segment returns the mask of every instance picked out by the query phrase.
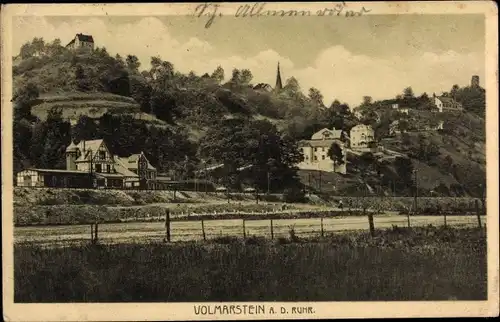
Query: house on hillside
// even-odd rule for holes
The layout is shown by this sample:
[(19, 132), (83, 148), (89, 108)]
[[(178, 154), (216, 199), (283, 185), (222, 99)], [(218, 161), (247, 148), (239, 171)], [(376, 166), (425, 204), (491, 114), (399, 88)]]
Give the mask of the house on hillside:
[(156, 170), (149, 162), (142, 152), (138, 154), (134, 154), (128, 157), (117, 157), (112, 154), (103, 140), (98, 140), (84, 140), (76, 144), (72, 142), (66, 149), (66, 170), (52, 169), (27, 169), (17, 174), (17, 185), (29, 187), (58, 187), (81, 188), (134, 188), (139, 189), (146, 188), (155, 189)]
[(273, 90), (272, 86), (268, 84), (264, 83), (259, 83), (253, 87), (254, 90), (266, 92), (272, 92)]
[(437, 96), (433, 94), (432, 102), (435, 108), (441, 113), (445, 110), (452, 111), (459, 111), (463, 110), (463, 108), (462, 104), (458, 102), (451, 97), (447, 96)]
[(78, 33), (65, 47), (71, 50), (75, 50), (84, 48), (93, 51), (94, 49), (94, 41), (92, 35), (85, 35), (81, 33)]
[[(296, 165), (299, 169), (308, 170), (318, 170), (332, 172), (336, 172), (344, 174), (346, 173), (346, 165), (347, 161), (346, 156), (345, 146), (342, 140), (344, 135), (342, 130), (331, 129), (333, 130), (325, 128), (313, 134), (310, 140), (304, 140), (299, 142), (299, 148), (301, 149), (304, 159)], [(343, 157), (343, 164), (334, 164), (333, 160), (328, 156), (328, 152), (333, 143), (336, 143), (341, 149)]]
[(118, 172), (121, 172), (121, 169), (125, 169), (132, 172), (138, 176), (143, 185), (150, 189), (154, 188), (157, 177), (157, 172), (156, 168), (152, 166), (148, 159), (146, 157), (143, 152), (137, 154), (133, 154), (127, 157), (115, 157), (116, 163), (118, 166)]
[(407, 107), (403, 107), (396, 103), (392, 104), (391, 105), (392, 109), (398, 111), (400, 113), (408, 115), (409, 113), (409, 109)]
[(363, 152), (370, 152), (376, 149), (375, 134), (373, 129), (370, 125), (360, 124), (353, 127), (350, 132), (350, 145), (351, 149)]
[(343, 140), (345, 137), (345, 132), (341, 130), (337, 130), (334, 128), (331, 130), (327, 128), (323, 128), (312, 135), (311, 140), (323, 140), (334, 139)]

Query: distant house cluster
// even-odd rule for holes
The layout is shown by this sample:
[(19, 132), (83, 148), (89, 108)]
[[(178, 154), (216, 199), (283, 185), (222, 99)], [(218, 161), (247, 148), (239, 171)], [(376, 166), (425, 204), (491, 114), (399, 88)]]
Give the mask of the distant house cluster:
[(436, 109), (441, 113), (445, 110), (450, 111), (462, 111), (463, 107), (461, 103), (457, 102), (454, 98), (447, 96), (437, 96), (433, 93), (433, 103)]
[(392, 104), (392, 109), (398, 111), (400, 113), (408, 115), (409, 113), (409, 108), (400, 106), (400, 105), (396, 103), (397, 104)]
[[(353, 127), (348, 135), (342, 130), (331, 129), (325, 128), (313, 134), (310, 140), (304, 140), (298, 143), (303, 155), (303, 160), (297, 165), (299, 169), (310, 170), (318, 170), (346, 174), (347, 170), (347, 160), (346, 156), (348, 146), (352, 151), (359, 152), (373, 152), (377, 149), (374, 137), (374, 131), (372, 127), (368, 125), (361, 124)], [(329, 156), (328, 152), (333, 143), (338, 145), (342, 152), (342, 162), (335, 163)]]
[(94, 49), (94, 40), (92, 36), (93, 35), (85, 35), (81, 33), (78, 33), (65, 47), (71, 50), (86, 49), (93, 51)]
[(161, 178), (157, 176), (157, 172), (156, 168), (152, 166), (146, 157), (143, 152), (125, 157), (116, 156), (111, 153), (103, 140), (96, 140), (82, 141), (77, 144), (72, 142), (66, 149), (66, 170), (52, 169), (38, 169), (34, 168), (23, 170), (17, 174), (17, 185), (28, 187), (58, 187), (81, 188), (143, 188), (154, 189), (163, 183)]

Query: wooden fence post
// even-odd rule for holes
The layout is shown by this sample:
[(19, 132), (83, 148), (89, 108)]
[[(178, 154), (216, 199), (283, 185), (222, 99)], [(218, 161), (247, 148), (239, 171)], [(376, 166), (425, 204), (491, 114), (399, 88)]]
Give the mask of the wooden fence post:
[(324, 237), (324, 230), (323, 221), (323, 217), (321, 217), (321, 237)]
[(444, 216), (444, 226), (446, 229), (447, 225), (447, 219), (446, 212), (443, 212)]
[(478, 223), (478, 227), (481, 229), (482, 228), (480, 215), (479, 203), (477, 199), (475, 199), (475, 208), (477, 216)]
[(373, 238), (375, 234), (374, 222), (373, 218), (373, 214), (372, 213), (368, 213), (369, 226), (370, 234)]
[(94, 234), (95, 232), (95, 237), (94, 242), (97, 243), (98, 241), (98, 222), (96, 221), (95, 225), (95, 229)]
[(246, 239), (246, 232), (245, 223), (245, 219), (243, 219), (243, 238)]
[(171, 240), (170, 221), (170, 211), (168, 208), (166, 211), (165, 225), (166, 231), (166, 238), (167, 242), (170, 242)]
[(94, 224), (90, 224), (91, 232), (91, 243), (94, 243)]
[(273, 223), (273, 219), (270, 219), (270, 227), (271, 235), (271, 239), (274, 239)]
[(201, 225), (203, 237), (204, 240), (206, 240), (206, 236), (204, 226), (204, 221), (202, 218), (201, 223)]

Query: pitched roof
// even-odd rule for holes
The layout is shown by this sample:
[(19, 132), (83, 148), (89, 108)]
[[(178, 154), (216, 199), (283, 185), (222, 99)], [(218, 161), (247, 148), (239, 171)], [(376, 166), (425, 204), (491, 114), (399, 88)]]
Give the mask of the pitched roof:
[(370, 130), (374, 131), (373, 130), (373, 128), (369, 125), (361, 124), (359, 124), (351, 128), (351, 132), (354, 129), (359, 129), (364, 128)]
[(75, 42), (75, 38), (78, 38), (79, 41), (95, 43), (94, 42), (92, 35), (86, 35), (79, 33), (66, 45), (66, 47), (74, 43)]
[(441, 102), (446, 103), (458, 103), (451, 97), (443, 96), (439, 96), (437, 97)]
[(343, 146), (343, 142), (337, 139), (327, 139), (325, 140), (304, 140), (299, 142), (299, 146), (302, 147), (306, 146), (315, 147), (327, 147), (329, 148), (334, 142), (339, 144), (339, 145)]
[[(103, 141), (102, 139), (98, 139), (96, 140), (89, 140), (87, 141), (83, 140), (79, 142), (76, 146), (82, 153), (78, 159), (75, 161), (84, 161), (88, 159), (90, 155), (90, 151), (94, 152), (98, 150), (101, 145), (102, 145)], [(70, 145), (67, 149), (71, 148), (71, 143)], [(85, 153), (82, 152), (85, 150)]]
[(115, 162), (116, 160), (115, 166), (115, 170), (116, 172), (121, 174), (126, 177), (138, 177), (138, 175), (128, 169), (128, 163), (127, 165), (124, 161), (124, 158), (116, 157), (115, 158)]
[(268, 90), (268, 91), (272, 90), (272, 89), (271, 85), (264, 83), (260, 83), (256, 85), (253, 88), (253, 89), (258, 90)]
[(138, 169), (138, 160), (141, 155), (142, 155), (146, 158), (148, 165), (148, 169), (151, 170), (156, 170), (156, 168), (151, 165), (149, 161), (142, 152), (138, 154), (133, 154), (127, 157), (116, 157), (117, 159), (120, 158), (124, 165), (126, 165), (128, 169)]
[(80, 34), (76, 34), (76, 36), (80, 41), (91, 42), (93, 43), (94, 41), (92, 35), (86, 35), (79, 33)]
[(327, 128), (323, 128), (323, 129), (313, 134), (311, 140), (323, 140), (324, 138), (325, 137), (335, 139), (340, 139), (342, 135), (342, 130), (337, 130), (334, 128), (331, 130)]

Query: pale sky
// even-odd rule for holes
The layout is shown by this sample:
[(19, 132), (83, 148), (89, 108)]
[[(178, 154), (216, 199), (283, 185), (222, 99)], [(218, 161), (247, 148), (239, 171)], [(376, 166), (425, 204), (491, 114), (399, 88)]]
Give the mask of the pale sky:
[(273, 17), (261, 17), (244, 20), (226, 16), (218, 20), (208, 29), (204, 28), (205, 20), (185, 16), (141, 17), (14, 17), (13, 48), (17, 54), (21, 45), (35, 37), (42, 37), (49, 42), (59, 37), (64, 45), (78, 33), (91, 34), (98, 47), (106, 47), (109, 53), (122, 55), (133, 54), (139, 57), (142, 64), (140, 69), (149, 69), (150, 57), (157, 55), (173, 63), (176, 70), (186, 73), (192, 70), (197, 74), (210, 73), (220, 64), (225, 70), (227, 80), (233, 68), (249, 68), (254, 76), (253, 83), (263, 83), (275, 84), (276, 64), (280, 62), (283, 80), (295, 75), (305, 93), (312, 86), (316, 87), (323, 93), (325, 104), (329, 104), (335, 99), (349, 103), (353, 108), (361, 102), (363, 96), (368, 95), (376, 99), (391, 98), (402, 92), (403, 88), (411, 86), (416, 94), (448, 91), (454, 83), (463, 86), (469, 84), (472, 75), (479, 75), (483, 84), (485, 71), (485, 36), (484, 15), (367, 15), (353, 19), (328, 19), (321, 17), (288, 17), (284, 19)]

